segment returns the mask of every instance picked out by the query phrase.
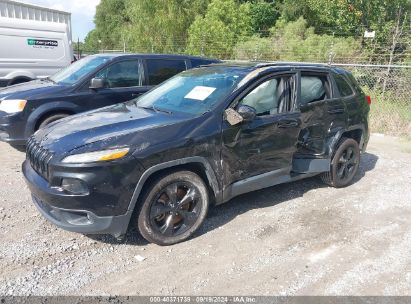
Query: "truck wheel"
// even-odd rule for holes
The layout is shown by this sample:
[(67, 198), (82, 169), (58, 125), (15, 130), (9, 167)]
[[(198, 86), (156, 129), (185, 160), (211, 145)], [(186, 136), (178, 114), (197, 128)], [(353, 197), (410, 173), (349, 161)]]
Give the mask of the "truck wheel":
[(70, 115), (65, 113), (61, 113), (59, 114), (54, 114), (49, 116), (42, 120), (42, 121), (39, 125), (38, 129), (40, 129), (44, 127), (53, 122), (66, 117)]
[(358, 143), (354, 139), (348, 138), (342, 138), (334, 155), (331, 162), (330, 171), (322, 174), (321, 177), (324, 182), (329, 185), (337, 188), (344, 187), (351, 183), (358, 170), (360, 159), (360, 151)]
[(148, 241), (160, 245), (171, 245), (188, 239), (200, 226), (203, 222), (207, 214), (209, 203), (209, 197), (207, 188), (203, 180), (195, 173), (188, 171), (178, 171), (159, 178), (150, 186), (143, 196), (142, 205), (139, 213), (137, 223), (140, 234)]

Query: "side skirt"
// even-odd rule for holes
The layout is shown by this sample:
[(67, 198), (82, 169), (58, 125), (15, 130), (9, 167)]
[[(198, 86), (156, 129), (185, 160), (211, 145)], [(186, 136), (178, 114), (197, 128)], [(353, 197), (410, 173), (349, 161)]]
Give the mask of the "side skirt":
[(221, 202), (217, 202), (217, 205), (224, 203), (239, 195), (246, 193), (263, 189), (269, 187), (274, 186), (279, 184), (291, 182), (310, 177), (317, 175), (319, 173), (297, 174), (290, 173), (291, 168), (284, 168), (248, 178), (234, 183), (223, 190), (223, 199)]

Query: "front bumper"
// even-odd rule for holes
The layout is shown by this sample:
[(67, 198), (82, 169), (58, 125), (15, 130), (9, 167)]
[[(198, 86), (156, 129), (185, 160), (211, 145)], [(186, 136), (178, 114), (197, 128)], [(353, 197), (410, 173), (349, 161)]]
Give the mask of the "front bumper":
[(100, 217), (89, 211), (83, 210), (67, 210), (54, 207), (44, 202), (32, 194), (33, 203), (39, 211), (48, 221), (61, 228), (68, 231), (87, 234), (109, 234), (118, 238), (126, 234), (131, 215), (129, 212), (124, 215), (118, 216), (112, 216)]
[(8, 114), (4, 112), (0, 112), (0, 141), (6, 142), (12, 145), (25, 145), (26, 139), (24, 136), (26, 126), (26, 122), (22, 119), (20, 113), (16, 114)]
[[(33, 202), (41, 214), (48, 220), (55, 225), (61, 228), (69, 231), (87, 234), (110, 234), (117, 238), (126, 234), (131, 216), (132, 216), (132, 210), (127, 210), (124, 214), (118, 215), (98, 215), (94, 212), (80, 207), (88, 204), (83, 204), (79, 205), (78, 197), (67, 194), (55, 187), (51, 187), (49, 183), (33, 169), (28, 161), (23, 162), (22, 170), (27, 184), (32, 194)], [(88, 195), (81, 198), (84, 200), (93, 201), (93, 196)], [(73, 209), (60, 206), (74, 206)]]

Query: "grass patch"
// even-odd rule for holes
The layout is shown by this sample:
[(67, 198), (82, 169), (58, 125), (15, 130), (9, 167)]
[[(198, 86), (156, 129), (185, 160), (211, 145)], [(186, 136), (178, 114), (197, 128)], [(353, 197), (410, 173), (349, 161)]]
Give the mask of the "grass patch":
[(405, 99), (403, 98), (399, 99), (393, 92), (386, 91), (384, 95), (380, 90), (369, 90), (368, 88), (364, 88), (365, 93), (371, 96), (372, 100), (370, 115), (370, 127), (372, 132), (383, 133), (389, 135), (398, 136), (411, 139), (411, 100), (408, 98), (408, 102), (400, 101)]

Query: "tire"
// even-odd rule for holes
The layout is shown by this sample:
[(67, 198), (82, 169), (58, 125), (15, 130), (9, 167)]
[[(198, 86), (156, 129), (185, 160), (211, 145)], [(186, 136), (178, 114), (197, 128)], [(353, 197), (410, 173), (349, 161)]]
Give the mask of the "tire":
[(25, 154), (26, 150), (26, 145), (15, 145), (11, 144), (11, 147), (20, 152), (24, 152)]
[(331, 162), (330, 171), (326, 172), (321, 175), (323, 182), (333, 187), (338, 188), (345, 187), (351, 183), (358, 170), (359, 165), (360, 161), (360, 151), (358, 143), (354, 139), (348, 138), (342, 138), (339, 143), (338, 147), (333, 157)]
[(66, 117), (70, 115), (65, 113), (61, 113), (59, 114), (54, 114), (43, 119), (41, 123), (40, 123), (38, 128), (36, 129), (40, 129), (43, 128), (49, 124), (58, 120)]
[(178, 171), (160, 177), (151, 184), (143, 196), (141, 207), (138, 214), (137, 223), (138, 229), (141, 235), (148, 241), (162, 246), (175, 244), (187, 240), (202, 224), (207, 214), (209, 203), (209, 195), (207, 187), (202, 179), (196, 174), (190, 171)]

